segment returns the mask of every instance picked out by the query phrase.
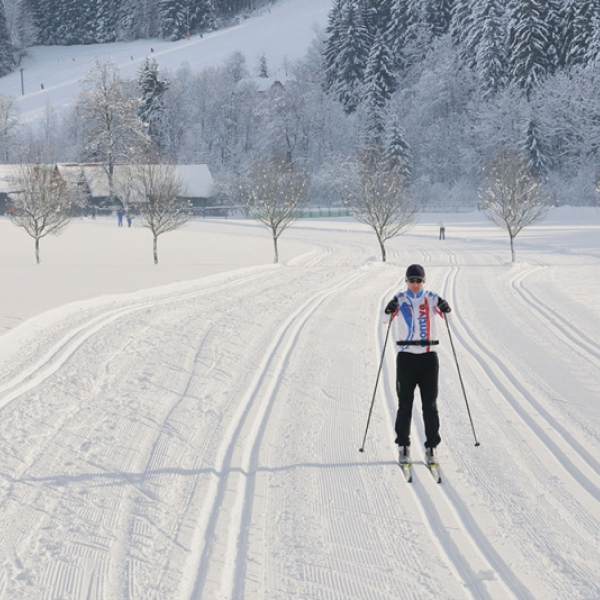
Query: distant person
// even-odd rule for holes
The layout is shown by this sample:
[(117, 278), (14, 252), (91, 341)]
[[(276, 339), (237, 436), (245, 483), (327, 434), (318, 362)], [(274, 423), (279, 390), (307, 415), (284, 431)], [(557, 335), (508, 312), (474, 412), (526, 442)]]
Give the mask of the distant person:
[(124, 212), (122, 209), (118, 209), (117, 214), (118, 224), (119, 228), (123, 226), (123, 222)]
[(127, 219), (128, 227), (131, 227), (133, 218), (134, 218), (133, 214), (129, 212), (126, 217)]
[(445, 225), (443, 221), (440, 221), (439, 224), (439, 239), (441, 240), (445, 240)]
[(96, 218), (97, 212), (97, 208), (94, 206), (92, 206), (91, 211), (91, 218), (95, 220)]

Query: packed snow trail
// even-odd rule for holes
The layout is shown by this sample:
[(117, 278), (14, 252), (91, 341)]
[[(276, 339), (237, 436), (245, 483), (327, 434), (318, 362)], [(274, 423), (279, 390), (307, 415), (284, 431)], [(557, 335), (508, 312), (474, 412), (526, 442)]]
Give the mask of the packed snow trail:
[[(597, 541), (600, 537), (599, 393), (600, 369), (598, 354), (600, 315), (593, 296), (562, 287), (566, 272), (584, 280), (598, 270), (600, 256), (581, 254), (575, 266), (569, 256), (536, 250), (535, 259), (511, 267), (502, 258), (504, 247), (492, 239), (474, 239), (467, 224), (464, 237), (436, 245), (416, 231), (390, 243), (390, 265), (378, 262), (373, 234), (333, 223), (299, 226), (288, 231), (313, 249), (283, 264), (254, 267), (137, 293), (77, 303), (32, 320), (0, 340), (14, 350), (0, 352), (0, 525), (2, 529), (0, 598), (117, 600), (158, 600), (316, 598), (375, 600), (407, 597), (457, 599), (588, 599), (600, 596)], [(442, 445), (440, 451), (444, 482), (438, 486), (421, 460), (423, 437), (417, 399), (413, 426), (413, 483), (407, 483), (396, 465), (392, 431), (395, 414), (394, 349), (388, 347), (364, 453), (358, 453), (387, 326), (382, 307), (401, 283), (404, 267), (412, 261), (425, 264), (429, 286), (447, 298), (453, 308), (450, 323), (481, 446), (475, 448), (445, 328), (440, 327)]]

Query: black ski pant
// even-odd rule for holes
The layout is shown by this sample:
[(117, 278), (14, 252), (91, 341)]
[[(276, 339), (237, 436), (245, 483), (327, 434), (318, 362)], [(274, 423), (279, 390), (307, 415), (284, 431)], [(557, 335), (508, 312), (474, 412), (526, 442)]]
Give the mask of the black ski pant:
[(437, 447), (441, 440), (439, 433), (439, 418), (437, 405), (439, 370), (439, 360), (436, 352), (417, 354), (406, 352), (398, 352), (397, 357), (397, 379), (398, 411), (395, 425), (396, 437), (396, 444), (403, 446), (410, 446), (410, 433), (415, 387), (419, 386), (426, 440), (424, 446), (429, 447)]

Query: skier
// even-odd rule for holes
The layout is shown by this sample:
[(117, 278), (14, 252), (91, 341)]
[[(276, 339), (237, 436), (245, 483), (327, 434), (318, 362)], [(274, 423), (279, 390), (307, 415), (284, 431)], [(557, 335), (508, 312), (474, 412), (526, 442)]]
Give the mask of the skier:
[(439, 433), (439, 418), (437, 406), (439, 367), (438, 355), (432, 347), (439, 344), (436, 333), (436, 317), (451, 311), (449, 304), (436, 293), (424, 290), (425, 276), (425, 269), (420, 264), (411, 264), (406, 271), (405, 278), (407, 290), (398, 292), (385, 308), (385, 313), (393, 316), (395, 323), (394, 328), (397, 346), (396, 379), (396, 386), (398, 397), (398, 408), (395, 426), (396, 436), (395, 442), (399, 447), (399, 463), (404, 464), (410, 463), (410, 433), (415, 387), (419, 385), (425, 431), (426, 460), (428, 464), (437, 464), (437, 454), (436, 449), (441, 440)]
[(439, 240), (445, 240), (445, 225), (443, 221), (439, 221)]

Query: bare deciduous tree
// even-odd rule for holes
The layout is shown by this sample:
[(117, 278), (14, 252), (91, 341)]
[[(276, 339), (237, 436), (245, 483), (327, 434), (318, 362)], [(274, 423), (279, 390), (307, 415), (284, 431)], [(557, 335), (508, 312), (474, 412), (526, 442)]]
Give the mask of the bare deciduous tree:
[(177, 175), (175, 169), (172, 165), (158, 164), (144, 164), (132, 167), (132, 180), (133, 192), (139, 202), (140, 210), (139, 221), (140, 225), (149, 229), (153, 236), (153, 252), (154, 264), (158, 264), (158, 237), (164, 233), (181, 228), (191, 219), (192, 215), (188, 201), (183, 199), (186, 193), (182, 180)]
[(526, 227), (545, 218), (550, 207), (548, 195), (543, 191), (539, 179), (533, 176), (523, 160), (517, 152), (504, 151), (485, 169), (483, 184), (479, 187), (478, 194), (482, 204), (482, 208), (490, 221), (508, 232), (511, 250), (512, 262), (516, 259), (514, 241), (517, 235)]
[(111, 61), (103, 62), (95, 61), (83, 84), (84, 90), (77, 99), (76, 111), (82, 132), (85, 158), (101, 162), (108, 178), (109, 196), (109, 203), (112, 204), (114, 195), (114, 169), (116, 164), (128, 164), (149, 147), (149, 140), (138, 114), (140, 102), (127, 93), (125, 84), (115, 64)]
[(14, 167), (14, 193), (10, 193), (14, 209), (8, 213), (13, 224), (24, 229), (35, 241), (35, 250), (36, 262), (40, 265), (40, 239), (48, 235), (59, 235), (71, 220), (71, 211), (75, 198), (72, 191), (67, 185), (55, 172), (54, 165), (50, 164), (22, 164)]
[(17, 137), (17, 133), (20, 126), (18, 112), (14, 99), (6, 96), (0, 95), (0, 147), (2, 150), (0, 161), (8, 163), (11, 159), (11, 149), (14, 150), (18, 144)]
[(377, 236), (383, 262), (386, 262), (386, 241), (401, 234), (413, 223), (419, 206), (410, 193), (406, 180), (401, 172), (375, 160), (366, 160), (358, 166), (358, 172), (348, 187), (348, 207), (353, 217), (372, 228)]
[(305, 190), (309, 175), (304, 171), (297, 171), (285, 160), (277, 160), (255, 159), (243, 175), (240, 188), (242, 200), (248, 208), (250, 216), (264, 225), (271, 233), (274, 246), (274, 263), (279, 262), (278, 240), (281, 235), (300, 215), (300, 211), (306, 201)]

